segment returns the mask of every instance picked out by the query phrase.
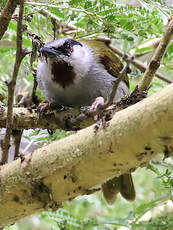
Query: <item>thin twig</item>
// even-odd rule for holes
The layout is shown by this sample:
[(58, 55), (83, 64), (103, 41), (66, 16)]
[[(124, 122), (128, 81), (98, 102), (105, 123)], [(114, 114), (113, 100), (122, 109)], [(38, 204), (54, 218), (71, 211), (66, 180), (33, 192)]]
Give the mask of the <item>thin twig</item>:
[(36, 77), (36, 72), (35, 74), (33, 70), (33, 76), (34, 78), (32, 92), (31, 96), (32, 98), (32, 102), (37, 105), (39, 104), (39, 100), (36, 94), (37, 85), (38, 85)]
[[(145, 72), (146, 68), (148, 67), (140, 61), (135, 59), (132, 59), (131, 61), (131, 65), (132, 64), (142, 72)], [(157, 72), (156, 71), (155, 76), (158, 78), (168, 83), (173, 83), (173, 81), (169, 79), (161, 74)], [(124, 52), (121, 50), (110, 44), (109, 46), (113, 52), (114, 51), (117, 54), (122, 57), (124, 56)], [(127, 53), (126, 55), (128, 56)]]
[(46, 17), (50, 17), (51, 19), (57, 21), (55, 22), (59, 23), (60, 28), (61, 27), (64, 27), (64, 30), (62, 32), (66, 33), (65, 34), (70, 31), (74, 31), (72, 32), (75, 33), (79, 31), (85, 31), (84, 29), (77, 27), (74, 25), (70, 23), (61, 22), (62, 20), (62, 19), (56, 16), (56, 15), (45, 9), (43, 9), (39, 11), (39, 13)]
[(127, 74), (129, 70), (129, 64), (133, 58), (130, 57), (129, 59), (126, 55), (122, 58), (126, 61), (126, 65), (124, 65), (124, 66), (119, 75), (119, 76), (116, 80), (113, 87), (109, 100), (105, 108), (106, 108), (113, 104), (114, 99), (118, 88), (120, 82), (123, 81), (125, 74)]
[(168, 24), (164, 35), (161, 40), (158, 47), (157, 48), (144, 74), (144, 76), (140, 84), (139, 85), (139, 90), (143, 91), (148, 89), (149, 88), (153, 78), (157, 70), (160, 66), (160, 64), (161, 60), (165, 53), (171, 39), (173, 34), (173, 19), (171, 19)]
[(14, 159), (16, 159), (19, 155), (20, 153), (19, 152), (20, 144), (23, 132), (23, 130), (12, 130), (12, 135), (14, 142), (15, 150)]
[(22, 49), (22, 23), (24, 8), (24, 0), (20, 0), (20, 7), (18, 20), (17, 27), (17, 32), (16, 51), (16, 58), (13, 72), (12, 79), (8, 84), (8, 107), (7, 116), (6, 129), (6, 133), (4, 139), (2, 143), (2, 158), (1, 163), (4, 164), (7, 162), (8, 156), (8, 152), (10, 145), (10, 138), (12, 130), (13, 118), (13, 107), (14, 95), (14, 91), (16, 83), (16, 81), (20, 65), (22, 60), (25, 56), (28, 53)]
[(82, 8), (78, 9), (80, 8), (75, 8), (62, 6), (53, 4), (42, 3), (36, 2), (30, 2), (32, 1), (28, 2), (30, 1), (26, 2), (28, 1), (24, 2), (29, 5), (38, 6), (42, 6), (49, 7), (62, 10), (65, 9), (70, 11), (79, 12), (86, 13), (84, 14), (89, 15), (97, 18), (102, 21), (104, 20), (104, 16), (101, 16), (95, 13), (93, 13)]

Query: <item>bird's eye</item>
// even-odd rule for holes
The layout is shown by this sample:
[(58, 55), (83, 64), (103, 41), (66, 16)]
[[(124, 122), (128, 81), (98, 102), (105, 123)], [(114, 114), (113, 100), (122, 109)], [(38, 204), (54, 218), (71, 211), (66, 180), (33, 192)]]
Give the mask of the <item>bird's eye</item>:
[(66, 47), (67, 52), (68, 51), (72, 51), (72, 48), (70, 44), (67, 44)]

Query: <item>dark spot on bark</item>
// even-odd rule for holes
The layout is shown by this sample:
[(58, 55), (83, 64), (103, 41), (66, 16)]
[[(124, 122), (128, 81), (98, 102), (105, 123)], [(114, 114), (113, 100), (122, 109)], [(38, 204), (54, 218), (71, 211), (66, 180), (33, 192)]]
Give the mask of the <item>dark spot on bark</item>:
[(68, 191), (67, 196), (70, 196), (70, 193)]
[(163, 149), (164, 155), (164, 159), (165, 159), (172, 155), (173, 151), (173, 147), (171, 146), (164, 145), (164, 151)]
[(151, 151), (151, 155), (154, 154), (154, 151)]
[(172, 141), (172, 137), (166, 136), (161, 136), (160, 138), (163, 142), (170, 143), (168, 142)]
[(129, 169), (130, 174), (131, 173), (135, 171), (136, 169), (136, 167)]
[(42, 181), (41, 179), (40, 181), (34, 182), (33, 181), (31, 191), (31, 195), (34, 199), (38, 199), (37, 200), (42, 202), (43, 203), (43, 207), (48, 205), (51, 201), (52, 204), (51, 195), (51, 193), (49, 189)]
[(13, 196), (13, 201), (18, 202), (19, 202), (19, 197), (16, 195)]
[(76, 193), (76, 190), (73, 190), (73, 193)]
[(147, 155), (147, 152), (143, 152), (137, 155), (136, 156), (137, 160), (140, 161)]
[(75, 183), (77, 181), (77, 177), (73, 176), (71, 178), (73, 183)]
[(115, 167), (118, 165), (115, 163), (112, 165)]
[(32, 115), (33, 111), (32, 108), (27, 108), (27, 109)]
[(124, 164), (120, 163), (117, 165), (124, 166), (122, 165)]
[(81, 186), (80, 187), (79, 185), (78, 190), (81, 190)]
[(145, 162), (142, 162), (140, 165), (140, 167), (147, 167), (145, 166), (149, 163)]
[(109, 151), (108, 149), (109, 153), (114, 153), (114, 152), (112, 148), (112, 142), (111, 142), (109, 147)]
[(150, 146), (146, 146), (145, 149), (146, 150), (151, 150), (151, 147)]
[(151, 69), (156, 68), (158, 68), (160, 65), (160, 61), (152, 60), (149, 65)]
[(72, 66), (69, 65), (65, 62), (53, 62), (52, 67), (52, 72), (53, 76), (52, 80), (57, 83), (64, 88), (67, 86), (68, 86), (74, 83), (75, 75), (76, 75)]
[(65, 176), (64, 174), (64, 181), (67, 177), (66, 174)]

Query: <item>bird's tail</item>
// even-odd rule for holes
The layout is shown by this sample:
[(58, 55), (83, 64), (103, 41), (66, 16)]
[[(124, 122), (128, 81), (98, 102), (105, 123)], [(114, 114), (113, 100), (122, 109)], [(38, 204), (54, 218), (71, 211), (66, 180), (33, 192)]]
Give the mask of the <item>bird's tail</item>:
[(127, 200), (129, 201), (133, 201), (135, 199), (136, 195), (136, 193), (133, 181), (131, 174), (124, 174), (118, 177), (115, 177), (112, 179), (108, 181), (102, 185), (102, 190), (104, 197), (108, 204), (113, 204), (115, 201), (117, 197), (117, 194), (120, 192), (123, 197)]

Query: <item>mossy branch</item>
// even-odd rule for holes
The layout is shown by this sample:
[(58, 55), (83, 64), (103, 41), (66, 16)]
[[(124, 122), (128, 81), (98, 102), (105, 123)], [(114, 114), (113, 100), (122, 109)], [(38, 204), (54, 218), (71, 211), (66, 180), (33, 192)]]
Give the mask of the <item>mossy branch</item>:
[(80, 194), (87, 194), (91, 187), (101, 184), (111, 178), (125, 173), (134, 171), (136, 167), (142, 167), (146, 165), (148, 161), (158, 154), (163, 152), (167, 156), (173, 152), (173, 122), (172, 118), (173, 114), (173, 109), (172, 105), (173, 97), (173, 83), (158, 93), (115, 114), (106, 127), (100, 126), (96, 133), (93, 125), (59, 141), (54, 142), (44, 147), (37, 150), (23, 159), (19, 159), (8, 164), (1, 166), (0, 175), (0, 209), (4, 211), (0, 213), (0, 228), (12, 223), (23, 217), (48, 208), (56, 208), (60, 207), (63, 201), (71, 200)]

